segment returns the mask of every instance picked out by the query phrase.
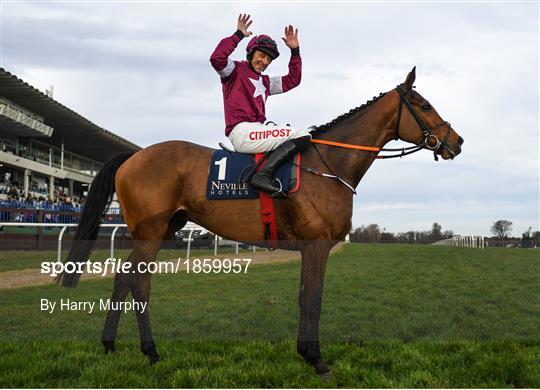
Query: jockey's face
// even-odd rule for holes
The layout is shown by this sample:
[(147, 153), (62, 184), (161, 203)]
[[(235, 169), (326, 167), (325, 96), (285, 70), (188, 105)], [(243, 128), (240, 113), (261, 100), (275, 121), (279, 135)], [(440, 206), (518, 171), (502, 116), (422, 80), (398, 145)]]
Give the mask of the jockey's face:
[(259, 50), (255, 50), (253, 54), (253, 56), (251, 60), (251, 65), (253, 69), (254, 69), (256, 73), (261, 74), (268, 66), (271, 62), (272, 60), (270, 56), (263, 52)]

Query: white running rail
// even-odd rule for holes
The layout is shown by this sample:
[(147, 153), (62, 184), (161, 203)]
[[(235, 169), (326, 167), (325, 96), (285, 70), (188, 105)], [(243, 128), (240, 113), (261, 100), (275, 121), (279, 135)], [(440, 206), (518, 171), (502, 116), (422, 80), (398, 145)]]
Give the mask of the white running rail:
[(486, 245), (486, 244), (485, 240), (483, 236), (476, 236), (472, 235), (470, 236), (456, 236), (452, 238), (452, 245), (455, 246), (485, 249)]
[[(70, 227), (75, 227), (79, 224), (72, 223), (68, 224), (56, 223), (32, 223), (10, 222), (0, 222), (0, 227), (4, 226), (25, 227), (61, 227), (61, 229), (58, 237), (57, 252), (57, 261), (61, 262), (62, 242), (65, 231)], [(107, 228), (113, 228), (110, 240), (110, 258), (115, 258), (114, 255), (115, 248), (114, 244), (115, 240), (115, 236), (119, 228), (127, 228), (127, 224), (100, 224), (100, 227)], [(188, 238), (186, 255), (186, 259), (190, 259), (192, 237), (194, 230), (199, 230), (203, 228), (193, 223), (189, 223), (181, 230), (189, 230), (190, 232)], [(222, 238), (218, 236), (218, 240), (215, 240), (214, 255), (217, 255), (217, 250), (219, 239)], [(236, 254), (239, 254), (239, 244), (236, 242)], [(253, 250), (255, 253), (255, 246), (253, 246)]]

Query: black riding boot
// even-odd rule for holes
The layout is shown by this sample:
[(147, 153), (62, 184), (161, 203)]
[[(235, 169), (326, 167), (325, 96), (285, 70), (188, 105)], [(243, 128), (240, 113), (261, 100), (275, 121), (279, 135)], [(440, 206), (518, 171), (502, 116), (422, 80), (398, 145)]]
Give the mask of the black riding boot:
[(280, 186), (275, 184), (273, 180), (273, 176), (279, 167), (296, 153), (305, 149), (309, 143), (311, 136), (306, 136), (286, 141), (273, 151), (266, 160), (262, 169), (251, 177), (250, 184), (259, 190), (268, 193), (273, 197), (284, 198), (287, 196), (282, 190)]

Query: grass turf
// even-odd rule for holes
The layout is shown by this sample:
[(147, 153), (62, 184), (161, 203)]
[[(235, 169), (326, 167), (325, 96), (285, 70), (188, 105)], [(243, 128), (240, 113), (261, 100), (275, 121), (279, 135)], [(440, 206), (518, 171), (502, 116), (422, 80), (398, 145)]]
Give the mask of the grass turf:
[(84, 281), (73, 291), (54, 286), (25, 288), (1, 292), (0, 362), (4, 373), (0, 378), (0, 385), (7, 387), (363, 387), (540, 387), (540, 355), (538, 283), (540, 272), (537, 252), (528, 250), (491, 248), (487, 250), (426, 246), (388, 245), (350, 245), (329, 260), (321, 321), (322, 355), (333, 365), (334, 377), (329, 381), (320, 381), (295, 352), (299, 264), (295, 262), (252, 267), (247, 275), (207, 274), (157, 275), (153, 277), (151, 316), (155, 339), (164, 360), (152, 368), (138, 350), (137, 329), (133, 313), (122, 316), (119, 332), (118, 353), (104, 356), (98, 341), (106, 312), (98, 311), (93, 313), (58, 311), (50, 315), (39, 310), (40, 299), (59, 300), (63, 298), (93, 301), (110, 297), (112, 280)]

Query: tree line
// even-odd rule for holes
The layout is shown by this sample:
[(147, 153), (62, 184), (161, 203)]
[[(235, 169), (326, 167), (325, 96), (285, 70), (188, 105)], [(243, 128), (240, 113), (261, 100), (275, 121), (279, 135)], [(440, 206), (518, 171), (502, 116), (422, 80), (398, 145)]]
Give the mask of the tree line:
[(454, 235), (453, 231), (449, 230), (442, 231), (442, 226), (436, 222), (434, 222), (430, 231), (411, 231), (400, 233), (385, 232), (386, 230), (380, 228), (378, 224), (363, 225), (350, 233), (350, 242), (371, 243), (391, 243), (430, 244), (445, 239), (450, 238)]
[[(439, 223), (435, 222), (429, 231), (411, 231), (400, 233), (387, 232), (385, 228), (381, 228), (378, 224), (363, 225), (350, 233), (350, 241), (361, 243), (398, 243), (421, 244), (431, 244), (435, 242), (453, 237), (455, 233), (451, 230), (442, 231), (442, 227)], [(493, 236), (488, 238), (488, 242), (490, 246), (518, 246), (528, 248), (535, 247), (540, 245), (540, 231), (532, 231), (532, 227), (522, 234), (522, 238), (510, 236), (513, 223), (507, 220), (500, 220), (493, 222), (490, 230)]]

